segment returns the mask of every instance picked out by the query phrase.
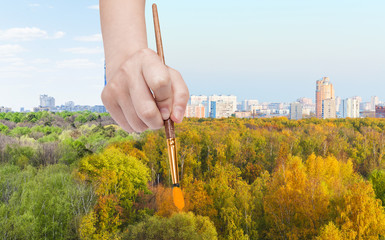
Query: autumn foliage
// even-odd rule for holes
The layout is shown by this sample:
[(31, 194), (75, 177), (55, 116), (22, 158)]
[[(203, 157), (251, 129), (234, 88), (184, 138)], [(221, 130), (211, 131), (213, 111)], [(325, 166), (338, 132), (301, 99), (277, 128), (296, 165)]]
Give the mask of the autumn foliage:
[(285, 239), (348, 240), (385, 239), (385, 154), (385, 121), (378, 119), (343, 119), (329, 120), (309, 119), (298, 121), (291, 121), (285, 118), (267, 119), (187, 119), (176, 125), (176, 130), (181, 186), (185, 199), (185, 207), (181, 213), (173, 204), (171, 182), (164, 131), (147, 131), (141, 134), (127, 134), (111, 122), (108, 116), (95, 116), (90, 113), (53, 115), (47, 114), (25, 115), (0, 114), (0, 235), (21, 240), (29, 235), (33, 239), (49, 238), (62, 239), (164, 239)]

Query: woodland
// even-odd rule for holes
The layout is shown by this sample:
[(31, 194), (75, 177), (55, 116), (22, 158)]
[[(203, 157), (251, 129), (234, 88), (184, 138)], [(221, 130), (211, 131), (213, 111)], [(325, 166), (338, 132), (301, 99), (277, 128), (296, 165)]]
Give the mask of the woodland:
[(185, 208), (181, 212), (173, 205), (170, 173), (168, 163), (166, 139), (164, 130), (128, 134), (115, 124), (108, 114), (97, 114), (89, 112), (33, 113), (0, 113), (0, 239), (118, 239), (159, 240), (210, 239), (229, 240), (268, 239), (360, 240), (385, 239), (385, 119), (344, 119), (322, 120), (313, 118), (296, 121), (285, 118), (227, 119), (184, 119), (183, 123), (176, 125), (176, 132), (181, 186), (185, 199)]

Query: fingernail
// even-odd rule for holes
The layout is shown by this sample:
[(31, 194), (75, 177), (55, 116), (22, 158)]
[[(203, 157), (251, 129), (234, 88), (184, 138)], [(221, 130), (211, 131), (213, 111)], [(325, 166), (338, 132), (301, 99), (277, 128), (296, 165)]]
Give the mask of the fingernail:
[(176, 106), (173, 111), (173, 114), (176, 119), (180, 122), (183, 120), (184, 110), (184, 109), (178, 106)]
[(170, 110), (169, 112), (168, 108), (161, 108), (160, 110), (163, 120), (165, 120), (169, 119), (170, 115)]

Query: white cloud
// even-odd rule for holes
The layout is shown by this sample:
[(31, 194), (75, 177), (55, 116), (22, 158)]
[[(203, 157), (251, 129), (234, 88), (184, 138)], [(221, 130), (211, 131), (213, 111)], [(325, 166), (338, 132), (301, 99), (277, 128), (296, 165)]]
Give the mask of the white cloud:
[(28, 5), (30, 6), (28, 7), (38, 7), (41, 5), (37, 3), (32, 3)]
[(87, 7), (90, 9), (99, 10), (99, 5), (92, 5)]
[(4, 57), (13, 56), (18, 53), (25, 51), (25, 49), (21, 46), (17, 44), (7, 44), (3, 45), (0, 45), (0, 56)]
[(97, 42), (102, 41), (102, 35), (100, 34), (93, 34), (95, 35), (83, 36), (75, 37), (74, 40), (85, 42)]
[(61, 49), (61, 51), (65, 52), (69, 52), (75, 54), (98, 54), (103, 53), (103, 49), (99, 47), (93, 48), (78, 47), (76, 48), (71, 48)]
[(52, 38), (54, 39), (58, 39), (64, 37), (65, 33), (61, 31), (59, 31), (55, 33)]
[(69, 60), (65, 60), (57, 62), (57, 67), (60, 68), (72, 68), (76, 69), (93, 68), (97, 68), (101, 66), (101, 65), (90, 61), (89, 59), (71, 59)]
[(46, 64), (51, 62), (51, 60), (47, 58), (37, 58), (33, 60), (30, 62), (33, 64)]
[(12, 28), (5, 30), (0, 30), (0, 40), (23, 41), (28, 41), (36, 39), (44, 39), (53, 38), (55, 39), (60, 38), (64, 36), (64, 32), (56, 32), (53, 36), (49, 36), (49, 34), (45, 31), (36, 27), (27, 27), (23, 28)]

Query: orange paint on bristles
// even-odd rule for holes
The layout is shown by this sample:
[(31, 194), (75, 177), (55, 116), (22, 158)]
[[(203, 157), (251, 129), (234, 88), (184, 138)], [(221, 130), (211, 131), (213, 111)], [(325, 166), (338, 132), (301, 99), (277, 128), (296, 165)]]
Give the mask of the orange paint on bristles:
[(185, 204), (183, 194), (180, 188), (178, 187), (173, 187), (173, 201), (175, 206), (181, 211), (185, 206)]

